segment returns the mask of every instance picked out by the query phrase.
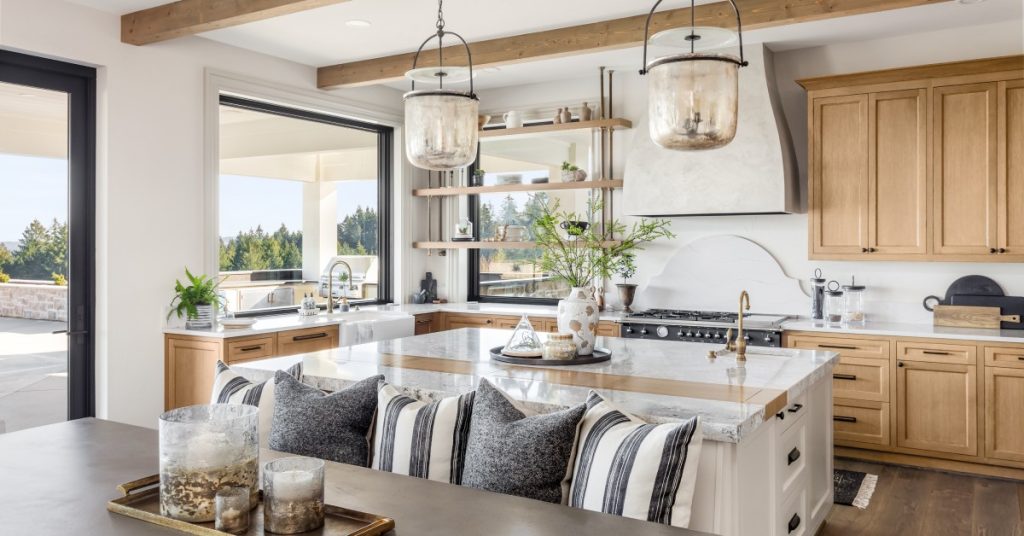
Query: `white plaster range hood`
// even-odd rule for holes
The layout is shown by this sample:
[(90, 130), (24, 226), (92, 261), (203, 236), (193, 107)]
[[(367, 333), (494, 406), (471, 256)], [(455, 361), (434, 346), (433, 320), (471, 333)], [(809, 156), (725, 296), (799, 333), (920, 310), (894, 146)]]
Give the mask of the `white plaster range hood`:
[(625, 167), (623, 200), (626, 214), (637, 216), (683, 216), (790, 213), (798, 210), (798, 172), (790, 134), (777, 92), (771, 51), (759, 44), (745, 47), (745, 56), (750, 65), (739, 70), (739, 120), (736, 137), (730, 144), (718, 149), (698, 151), (675, 151), (659, 147), (650, 138), (646, 116), (636, 127)]

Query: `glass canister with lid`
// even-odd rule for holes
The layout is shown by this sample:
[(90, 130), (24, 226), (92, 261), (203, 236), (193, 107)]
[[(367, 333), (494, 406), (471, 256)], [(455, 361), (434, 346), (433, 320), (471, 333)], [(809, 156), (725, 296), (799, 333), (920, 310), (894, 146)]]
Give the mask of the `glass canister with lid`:
[(860, 326), (864, 325), (866, 320), (865, 305), (865, 301), (866, 287), (862, 285), (856, 285), (855, 278), (851, 278), (851, 284), (843, 286), (844, 294), (844, 322), (849, 325)]
[(555, 360), (571, 360), (576, 358), (577, 350), (572, 334), (564, 333), (551, 333), (548, 337), (543, 349), (543, 358)]
[(827, 324), (832, 327), (838, 327), (842, 325), (845, 310), (844, 293), (839, 283), (833, 280), (828, 283), (828, 289), (824, 293), (824, 299), (825, 319)]
[(811, 304), (811, 320), (820, 321), (824, 319), (824, 308), (826, 280), (822, 276), (821, 268), (817, 268), (814, 273), (814, 277), (810, 279), (812, 303)]

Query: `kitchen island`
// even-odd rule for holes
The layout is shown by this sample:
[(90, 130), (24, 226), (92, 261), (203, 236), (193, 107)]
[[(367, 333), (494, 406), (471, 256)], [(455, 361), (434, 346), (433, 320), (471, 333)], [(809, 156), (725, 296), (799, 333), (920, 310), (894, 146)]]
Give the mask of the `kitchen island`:
[(274, 372), (302, 360), (305, 382), (325, 390), (336, 390), (378, 373), (413, 396), (431, 399), (472, 391), (484, 377), (535, 411), (552, 411), (583, 402), (592, 388), (620, 407), (652, 422), (674, 422), (700, 414), (705, 441), (701, 454), (690, 528), (725, 535), (813, 534), (824, 520), (832, 501), (832, 435), (831, 370), (837, 356), (831, 352), (749, 347), (745, 364), (737, 361), (731, 352), (709, 359), (708, 350), (722, 350), (720, 345), (599, 337), (597, 345), (613, 352), (610, 362), (570, 367), (510, 365), (491, 361), (488, 349), (505, 344), (510, 330), (462, 329), (238, 364), (235, 369), (255, 380), (269, 378)]

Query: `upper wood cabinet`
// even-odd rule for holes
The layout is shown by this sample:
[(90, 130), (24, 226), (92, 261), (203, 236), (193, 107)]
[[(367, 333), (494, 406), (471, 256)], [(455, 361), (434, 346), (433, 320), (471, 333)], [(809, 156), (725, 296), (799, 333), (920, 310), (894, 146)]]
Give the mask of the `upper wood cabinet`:
[(798, 82), (808, 90), (809, 137), (809, 255), (811, 259), (862, 260), (934, 260), (1024, 263), (1024, 56), (1008, 57), (812, 79)]

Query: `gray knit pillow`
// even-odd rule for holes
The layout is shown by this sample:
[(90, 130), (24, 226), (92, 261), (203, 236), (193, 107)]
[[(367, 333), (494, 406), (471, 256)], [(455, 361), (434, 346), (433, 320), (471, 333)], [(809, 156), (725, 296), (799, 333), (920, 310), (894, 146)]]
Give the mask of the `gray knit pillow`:
[(462, 485), (496, 492), (563, 504), (567, 502), (575, 447), (580, 424), (586, 409), (585, 404), (554, 413), (529, 416), (502, 392), (485, 380), (481, 380), (474, 402), (462, 481)]
[(365, 379), (337, 392), (326, 394), (318, 389), (304, 384), (282, 371), (277, 371), (274, 378), (275, 386), (275, 402), (270, 436), (268, 445), (270, 449), (365, 467), (369, 466), (369, 434), (377, 404), (377, 383), (385, 378), (381, 375)]

